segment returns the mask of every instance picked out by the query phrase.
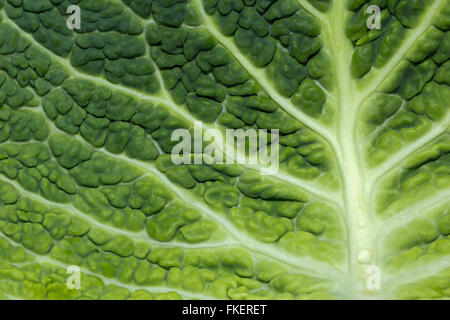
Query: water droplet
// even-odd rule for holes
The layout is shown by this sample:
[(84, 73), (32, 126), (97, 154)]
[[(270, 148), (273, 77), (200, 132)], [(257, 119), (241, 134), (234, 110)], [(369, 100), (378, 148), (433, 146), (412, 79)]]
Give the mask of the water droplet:
[(372, 259), (372, 255), (370, 251), (365, 249), (362, 249), (358, 254), (358, 262), (362, 264), (368, 264), (370, 263)]
[(365, 228), (367, 226), (367, 222), (365, 220), (361, 219), (362, 220), (359, 220), (358, 224), (359, 228)]

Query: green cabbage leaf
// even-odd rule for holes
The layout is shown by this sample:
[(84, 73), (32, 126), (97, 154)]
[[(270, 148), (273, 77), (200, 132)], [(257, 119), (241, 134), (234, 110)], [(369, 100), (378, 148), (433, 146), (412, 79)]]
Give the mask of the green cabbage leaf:
[[(17, 0), (0, 0), (0, 299), (450, 299), (450, 0)], [(178, 142), (171, 137), (178, 128), (194, 132), (194, 121), (201, 121), (204, 129), (279, 130), (279, 172), (263, 175), (260, 164), (174, 164), (171, 155)], [(67, 28), (71, 4), (80, 8), (80, 28)], [(380, 7), (379, 28), (367, 28), (372, 4)], [(79, 270), (79, 287), (73, 288), (69, 284), (74, 268)]]

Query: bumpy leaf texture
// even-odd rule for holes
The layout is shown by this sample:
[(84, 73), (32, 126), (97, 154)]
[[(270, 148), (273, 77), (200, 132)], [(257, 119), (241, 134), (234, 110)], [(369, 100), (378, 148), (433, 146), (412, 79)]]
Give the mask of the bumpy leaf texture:
[[(450, 112), (450, 0), (8, 0), (0, 1), (0, 299), (446, 299), (450, 298)], [(280, 129), (280, 171), (275, 175), (262, 175), (257, 165), (174, 165), (169, 156), (176, 143), (170, 140), (174, 129), (193, 130), (195, 120), (203, 121), (205, 129)], [(367, 7), (377, 4), (381, 9), (381, 29), (367, 30)], [(66, 27), (68, 5), (78, 5), (81, 10), (81, 30)], [(78, 266), (81, 271), (81, 289), (69, 289), (67, 267)]]

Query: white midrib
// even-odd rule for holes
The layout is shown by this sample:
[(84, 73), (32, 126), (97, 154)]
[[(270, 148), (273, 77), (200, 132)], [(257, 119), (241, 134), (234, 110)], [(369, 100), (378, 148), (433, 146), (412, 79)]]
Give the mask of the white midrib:
[[(288, 99), (281, 96), (268, 82), (262, 70), (253, 67), (250, 61), (240, 52), (232, 41), (219, 33), (213, 24), (211, 19), (202, 9), (201, 3), (197, 0), (198, 9), (209, 28), (209, 32), (225, 47), (231, 50), (236, 59), (240, 62), (253, 78), (257, 79), (265, 91), (289, 113), (305, 125), (328, 141), (336, 154), (338, 161), (341, 165), (341, 170), (345, 186), (345, 209), (349, 239), (350, 263), (356, 259), (354, 244), (360, 241), (354, 239), (366, 239), (365, 232), (355, 234), (354, 226), (361, 211), (359, 207), (354, 205), (361, 202), (363, 192), (359, 188), (361, 178), (358, 166), (359, 161), (354, 145), (354, 124), (344, 123), (340, 126), (346, 129), (340, 133), (339, 140), (330, 129), (306, 116), (294, 107)], [(324, 265), (309, 258), (297, 258), (269, 246), (263, 246), (238, 232), (224, 219), (205, 206), (191, 198), (191, 204), (224, 226), (232, 236), (251, 250), (270, 257), (293, 267), (304, 267), (307, 274), (312, 269), (323, 276), (332, 276), (336, 282), (341, 275), (331, 268), (324, 268)], [(112, 84), (102, 78), (90, 76), (77, 71), (64, 59), (54, 54), (35, 41), (32, 36), (25, 33), (20, 33), (32, 43), (45, 51), (77, 77), (93, 81), (109, 87), (113, 87), (119, 90), (138, 97), (143, 100), (151, 100), (169, 105), (171, 109), (189, 121), (193, 122), (194, 118), (184, 110), (173, 104), (166, 94), (161, 97), (154, 97), (143, 94), (135, 90)], [(336, 81), (344, 86), (351, 83), (349, 76), (349, 64), (346, 55), (349, 51), (339, 47), (344, 43), (348, 43), (347, 39), (337, 40), (336, 35), (340, 39), (344, 35), (343, 28), (343, 19), (339, 19), (345, 11), (335, 5), (334, 11), (339, 10), (338, 15), (331, 14), (336, 19), (337, 25), (341, 26), (336, 34), (330, 32), (330, 40), (333, 44), (338, 55), (337, 60), (343, 63), (337, 63), (339, 70), (335, 73), (341, 78)], [(145, 165), (136, 161), (125, 158), (123, 159), (154, 174), (170, 186), (172, 191), (179, 197), (184, 198), (186, 194), (174, 187), (166, 177), (160, 173), (152, 166)], [(356, 119), (356, 106), (345, 92), (353, 92), (350, 88), (340, 87), (340, 106), (352, 106), (351, 110), (346, 108), (346, 117)], [(346, 281), (350, 287), (354, 279), (350, 275), (355, 275), (354, 268), (350, 268), (349, 277)], [(14, 23), (2, 12), (3, 19), (8, 21), (10, 25), (17, 29)], [(323, 24), (327, 20), (322, 13), (320, 17)], [(298, 182), (291, 178), (286, 180), (291, 183)], [(122, 157), (118, 155), (110, 155), (116, 158)], [(316, 195), (322, 194), (314, 189)], [(107, 153), (105, 149), (100, 152)]]
[(362, 161), (355, 143), (356, 129), (359, 102), (354, 98), (356, 90), (351, 75), (351, 62), (353, 47), (350, 41), (345, 35), (345, 24), (347, 16), (347, 12), (344, 1), (339, 2), (335, 1), (326, 21), (322, 21), (324, 42), (327, 43), (333, 56), (335, 76), (339, 94), (340, 117), (338, 124), (338, 150), (342, 157), (340, 165), (343, 186), (345, 215), (347, 223), (348, 263), (347, 285), (348, 299), (368, 299), (372, 298), (365, 289), (366, 275), (366, 266), (358, 262), (358, 253), (362, 250), (375, 251), (374, 243), (368, 199), (364, 187), (364, 181), (362, 169), (360, 165)]
[[(204, 11), (199, 0), (194, 0), (205, 24), (209, 26), (210, 33), (224, 46), (230, 49), (233, 55), (253, 77), (257, 79), (264, 91), (276, 101), (287, 112), (327, 140), (333, 149), (340, 165), (340, 169), (344, 186), (344, 217), (349, 237), (348, 242), (349, 246), (348, 271), (347, 276), (344, 281), (349, 298), (359, 299), (367, 298), (364, 292), (366, 267), (358, 263), (357, 255), (359, 251), (364, 249), (374, 252), (374, 242), (371, 236), (375, 233), (370, 231), (372, 225), (369, 220), (368, 200), (366, 197), (361, 169), (358, 165), (362, 162), (355, 144), (355, 135), (356, 121), (359, 103), (356, 102), (352, 95), (355, 90), (352, 86), (353, 82), (350, 76), (351, 59), (353, 50), (350, 42), (345, 36), (345, 17), (346, 10), (344, 2), (336, 3), (327, 15), (320, 14), (320, 19), (324, 28), (324, 40), (329, 46), (334, 57), (335, 65), (336, 82), (339, 88), (339, 99), (341, 108), (345, 108), (345, 118), (341, 116), (337, 138), (331, 128), (327, 128), (308, 117), (294, 107), (289, 99), (282, 97), (273, 87), (269, 85), (263, 69), (256, 68), (239, 50), (232, 39), (224, 36), (217, 30), (212, 20)], [(303, 7), (306, 2), (298, 0)], [(313, 15), (317, 16), (317, 11), (313, 9)]]
[[(356, 299), (376, 299), (387, 294), (368, 290), (366, 285), (368, 264), (379, 266), (383, 263), (379, 261), (377, 232), (380, 227), (380, 220), (373, 214), (372, 191), (378, 177), (382, 175), (384, 171), (404, 160), (409, 153), (428, 142), (430, 137), (443, 132), (448, 121), (448, 117), (425, 137), (407, 147), (393, 160), (389, 161), (379, 169), (371, 172), (362, 166), (363, 162), (360, 150), (356, 144), (358, 110), (364, 101), (381, 86), (383, 82), (405, 56), (408, 51), (431, 25), (432, 19), (445, 1), (436, 0), (427, 11), (416, 29), (410, 33), (405, 41), (386, 66), (376, 72), (374, 77), (370, 77), (372, 84), (364, 88), (358, 87), (351, 77), (351, 59), (353, 51), (350, 40), (345, 37), (346, 8), (344, 2), (334, 3), (333, 9), (329, 14), (328, 22), (322, 20), (322, 25), (327, 27), (324, 33), (334, 54), (336, 81), (338, 86), (340, 106), (343, 112), (338, 125), (339, 139), (339, 152), (342, 156), (341, 170), (344, 188), (344, 197), (348, 226), (349, 260), (348, 279), (352, 282), (349, 286), (349, 298)], [(363, 250), (367, 250), (371, 256), (369, 261), (363, 263), (359, 261), (358, 254)]]
[[(324, 31), (324, 36), (329, 45), (334, 56), (336, 80), (339, 88), (339, 99), (342, 115), (339, 123), (338, 138), (328, 129), (306, 117), (294, 108), (289, 100), (282, 97), (271, 87), (264, 88), (276, 101), (280, 99), (282, 107), (332, 144), (339, 159), (344, 187), (345, 214), (348, 219), (347, 227), (349, 236), (349, 267), (347, 280), (350, 294), (347, 298), (370, 298), (364, 287), (367, 276), (365, 272), (366, 266), (358, 263), (357, 256), (360, 249), (373, 250), (376, 242), (374, 238), (374, 224), (371, 220), (369, 200), (366, 196), (369, 192), (363, 170), (360, 166), (361, 161), (355, 141), (358, 108), (363, 100), (371, 94), (388, 75), (406, 53), (416, 40), (416, 35), (421, 35), (425, 32), (435, 13), (444, 1), (436, 0), (417, 30), (401, 47), (387, 65), (378, 71), (381, 72), (370, 82), (373, 86), (368, 86), (365, 90), (357, 89), (350, 76), (351, 48), (351, 43), (345, 36), (345, 18), (346, 11), (344, 1), (335, 1), (332, 10), (326, 14), (318, 13), (323, 26), (328, 28)], [(223, 40), (224, 47), (237, 49), (234, 44), (220, 34), (213, 26), (209, 31)], [(251, 69), (251, 74), (257, 78), (263, 75), (249, 63), (244, 69)], [(139, 95), (143, 99), (150, 100), (151, 96)], [(136, 94), (133, 89), (121, 90)], [(168, 103), (164, 99), (156, 98), (159, 102)], [(67, 66), (66, 60), (62, 59), (57, 59)], [(241, 59), (247, 59), (236, 50)], [(99, 78), (92, 77), (94, 82), (99, 82)], [(81, 77), (88, 78), (83, 74), (74, 73)], [(103, 80), (107, 86), (112, 86), (108, 81)], [(305, 7), (304, 0), (297, 0)], [(2, 11), (4, 18), (8, 19)], [(199, 4), (200, 0), (194, 0)], [(33, 44), (39, 45), (33, 40)], [(287, 259), (294, 264), (293, 260)], [(372, 260), (371, 264), (377, 262)]]

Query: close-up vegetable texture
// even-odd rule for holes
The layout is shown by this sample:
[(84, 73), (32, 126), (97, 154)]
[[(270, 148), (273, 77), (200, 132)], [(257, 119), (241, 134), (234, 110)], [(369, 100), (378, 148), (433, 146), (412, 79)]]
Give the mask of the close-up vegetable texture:
[[(349, 300), (450, 299), (450, 0), (0, 0), (0, 299), (117, 299), (194, 299), (209, 300), (316, 299)], [(195, 135), (201, 123), (200, 132), (269, 134), (277, 144), (253, 151), (248, 142), (236, 157), (246, 158), (256, 151), (278, 152), (276, 172), (264, 172), (267, 163), (243, 161), (229, 162), (204, 161), (202, 145), (191, 152), (180, 149), (180, 129)], [(233, 158), (235, 137), (217, 149), (214, 154)], [(174, 162), (174, 153), (186, 161)], [(199, 155), (201, 161), (189, 161)]]

